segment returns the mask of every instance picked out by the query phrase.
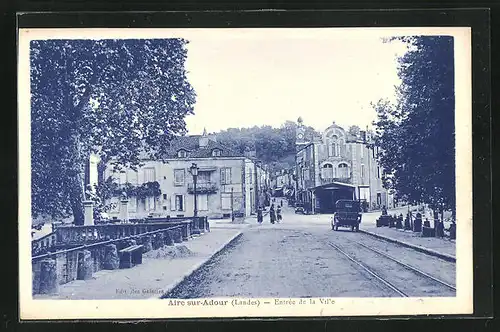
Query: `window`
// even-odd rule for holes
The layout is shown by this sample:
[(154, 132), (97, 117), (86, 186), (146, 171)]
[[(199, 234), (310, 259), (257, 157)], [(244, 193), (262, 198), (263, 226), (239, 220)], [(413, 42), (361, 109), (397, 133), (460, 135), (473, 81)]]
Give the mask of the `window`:
[(198, 174), (197, 181), (200, 183), (209, 183), (210, 181), (210, 172), (208, 171), (199, 171)]
[(163, 206), (163, 210), (167, 210), (167, 206)]
[(137, 212), (137, 198), (135, 197), (129, 197), (129, 201), (128, 208), (129, 212)]
[(146, 206), (145, 204), (146, 211), (154, 211), (156, 208), (156, 202), (155, 197), (147, 197), (146, 200)]
[(380, 167), (377, 167), (377, 177), (380, 178)]
[(130, 170), (127, 175), (128, 177), (128, 182), (132, 184), (137, 185), (138, 183), (138, 173), (136, 171)]
[(333, 165), (331, 164), (324, 164), (322, 168), (322, 178), (325, 179), (329, 179), (333, 178)]
[(305, 181), (309, 181), (310, 179), (310, 172), (308, 168), (304, 168), (306, 169), (303, 169), (303, 177)]
[(248, 175), (249, 180), (249, 184), (252, 184), (253, 182), (253, 174), (250, 168), (248, 171), (249, 177)]
[(167, 200), (167, 194), (163, 194), (163, 199), (166, 200)]
[(361, 179), (363, 183), (365, 176), (365, 166), (363, 163), (361, 166)]
[(184, 199), (183, 195), (175, 195), (175, 210), (178, 211), (184, 211)]
[(348, 178), (349, 176), (348, 169), (348, 165), (344, 163), (342, 163), (338, 165), (339, 170), (339, 178)]
[(199, 211), (208, 211), (208, 194), (198, 194), (197, 197), (197, 207)]
[(231, 168), (225, 167), (223, 168), (221, 168), (220, 172), (221, 184), (231, 184)]
[(212, 152), (212, 156), (216, 157), (221, 156), (221, 152), (223, 152), (219, 149), (213, 149)]
[(144, 182), (154, 182), (155, 180), (155, 169), (153, 168), (144, 168)]
[(230, 210), (231, 208), (231, 194), (227, 193), (221, 193), (221, 209), (226, 210)]
[(181, 150), (183, 149), (179, 150), (177, 153), (177, 155), (179, 158), (183, 158), (187, 157), (187, 151), (185, 150)]
[(175, 169), (174, 172), (174, 185), (179, 186), (180, 186), (184, 185), (185, 181), (185, 170), (183, 169)]

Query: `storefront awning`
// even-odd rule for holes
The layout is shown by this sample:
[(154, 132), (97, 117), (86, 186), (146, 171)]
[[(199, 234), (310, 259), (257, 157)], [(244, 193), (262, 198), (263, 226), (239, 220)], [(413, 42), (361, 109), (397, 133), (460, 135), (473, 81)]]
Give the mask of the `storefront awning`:
[(355, 186), (350, 184), (339, 182), (333, 182), (327, 184), (315, 187), (314, 189), (334, 190), (337, 189), (348, 189), (353, 190), (357, 187)]

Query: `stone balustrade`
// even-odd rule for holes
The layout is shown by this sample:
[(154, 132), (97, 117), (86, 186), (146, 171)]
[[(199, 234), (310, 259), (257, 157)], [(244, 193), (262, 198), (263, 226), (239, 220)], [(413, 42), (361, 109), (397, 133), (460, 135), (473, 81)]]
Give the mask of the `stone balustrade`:
[[(103, 269), (113, 270), (120, 268), (119, 261), (119, 251), (131, 245), (141, 244), (143, 253), (164, 246), (182, 242), (190, 237), (191, 222), (184, 222), (179, 225), (169, 224), (167, 228), (153, 229), (166, 224), (153, 223), (147, 226), (154, 230), (125, 237), (88, 244), (32, 257), (33, 282), (32, 287), (33, 294), (50, 294), (57, 293), (59, 285), (75, 280), (85, 280), (91, 278), (93, 273)], [(97, 228), (89, 228), (79, 234), (89, 234)], [(134, 228), (120, 228), (122, 232), (133, 232)], [(117, 232), (112, 234), (121, 234)]]
[(137, 235), (171, 227), (174, 226), (180, 226), (185, 228), (189, 228), (195, 222), (188, 220), (184, 221), (176, 222), (159, 222), (137, 223), (106, 224), (87, 226), (61, 226), (56, 229), (57, 244), (72, 245), (77, 245), (118, 239)]

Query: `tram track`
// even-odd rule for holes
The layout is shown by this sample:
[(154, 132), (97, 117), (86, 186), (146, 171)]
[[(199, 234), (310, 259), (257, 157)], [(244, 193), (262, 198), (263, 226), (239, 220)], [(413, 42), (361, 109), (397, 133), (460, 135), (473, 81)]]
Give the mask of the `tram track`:
[[(389, 289), (401, 297), (430, 296), (426, 293), (434, 294), (455, 294), (456, 287), (415, 267), (401, 261), (375, 248), (366, 245), (357, 241), (351, 240), (347, 246), (343, 245), (342, 247), (328, 240), (327, 244), (374, 278), (382, 283)], [(372, 254), (372, 263), (366, 263), (366, 259), (370, 259), (370, 255), (365, 255), (365, 261), (358, 258), (360, 247)], [(353, 251), (358, 253), (353, 255), (347, 248), (353, 245), (359, 246)], [(378, 263), (379, 267), (374, 266)]]

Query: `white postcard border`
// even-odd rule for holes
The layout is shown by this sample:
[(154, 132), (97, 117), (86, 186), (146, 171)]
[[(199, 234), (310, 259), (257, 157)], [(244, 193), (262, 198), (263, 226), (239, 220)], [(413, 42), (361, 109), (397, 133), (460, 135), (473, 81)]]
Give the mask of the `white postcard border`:
[[(170, 306), (166, 300), (36, 300), (32, 298), (31, 243), (30, 150), (30, 114), (29, 41), (35, 39), (67, 39), (153, 38), (182, 37), (188, 39), (191, 34), (202, 34), (209, 38), (285, 38), (292, 28), (226, 29), (61, 29), (20, 29), (18, 55), (19, 203), (19, 276), (20, 316), (21, 320), (46, 319), (125, 319), (170, 318), (241, 317), (337, 316), (456, 314), (469, 314), (473, 312), (472, 210), (472, 116), (471, 31), (470, 27), (434, 28), (402, 28), (293, 28), (293, 34), (309, 38), (323, 38), (348, 33), (348, 38), (356, 38), (368, 35), (392, 36), (403, 35), (448, 35), (454, 37), (455, 53), (455, 92), (456, 112), (455, 125), (456, 147), (456, 185), (457, 203), (456, 276), (457, 292), (455, 298), (332, 298), (334, 304), (323, 304), (315, 297), (315, 304), (311, 304), (309, 299), (303, 299), (308, 303), (298, 304), (301, 299), (294, 299), (296, 305), (262, 305), (266, 299), (257, 298), (259, 306), (233, 306), (203, 305), (189, 306), (186, 299), (184, 306)], [(273, 303), (276, 299), (267, 299)]]

